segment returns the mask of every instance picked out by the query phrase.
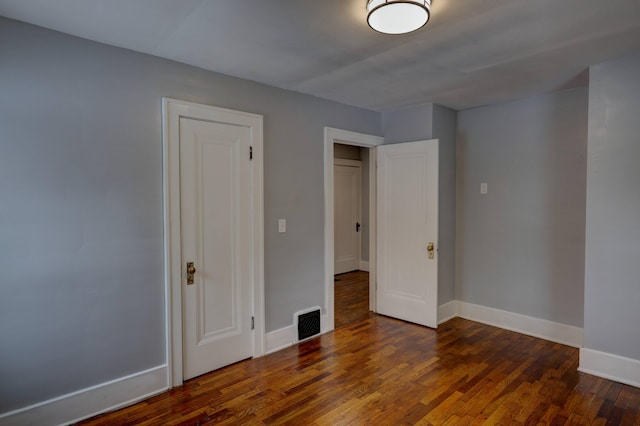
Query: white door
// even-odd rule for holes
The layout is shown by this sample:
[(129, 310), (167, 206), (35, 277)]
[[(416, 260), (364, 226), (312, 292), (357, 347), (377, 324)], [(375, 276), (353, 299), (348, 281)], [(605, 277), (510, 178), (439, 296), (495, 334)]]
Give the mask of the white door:
[(359, 269), (360, 253), (360, 218), (361, 166), (359, 161), (351, 160), (336, 160), (334, 166), (334, 273), (339, 274)]
[(438, 229), (438, 139), (381, 146), (377, 147), (377, 215), (377, 243), (378, 267), (377, 313), (435, 328), (437, 327), (437, 251)]
[[(252, 356), (253, 352), (252, 312), (251, 199), (251, 181), (249, 151), (252, 131), (247, 127), (180, 117), (180, 164), (182, 283), (183, 305), (183, 377), (188, 379)], [(189, 274), (187, 262), (192, 262), (195, 273)]]

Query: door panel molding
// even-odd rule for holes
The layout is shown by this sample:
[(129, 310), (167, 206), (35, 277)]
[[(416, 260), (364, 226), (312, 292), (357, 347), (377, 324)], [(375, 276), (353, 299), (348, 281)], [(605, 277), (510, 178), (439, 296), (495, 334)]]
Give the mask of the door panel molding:
[(382, 137), (333, 128), (325, 126), (324, 133), (324, 194), (325, 208), (324, 215), (325, 231), (324, 235), (325, 295), (326, 324), (323, 324), (323, 332), (334, 330), (334, 169), (334, 144), (337, 143), (362, 147), (370, 148), (369, 165), (369, 183), (370, 187), (369, 196), (369, 239), (370, 299), (370, 309), (375, 311), (376, 259), (375, 249), (376, 245), (376, 233), (375, 229), (376, 217), (376, 175), (375, 171), (376, 157), (375, 147), (382, 145), (385, 141)]
[(163, 199), (164, 221), (165, 312), (166, 354), (168, 366), (168, 383), (173, 387), (181, 385), (183, 381), (183, 371), (182, 292), (180, 182), (180, 119), (184, 118), (233, 124), (250, 128), (253, 155), (250, 168), (251, 192), (251, 241), (252, 271), (251, 275), (252, 287), (252, 304), (255, 327), (253, 339), (253, 357), (263, 356), (265, 347), (264, 288), (264, 218), (263, 177), (263, 117), (259, 115), (168, 98), (162, 98), (163, 133)]

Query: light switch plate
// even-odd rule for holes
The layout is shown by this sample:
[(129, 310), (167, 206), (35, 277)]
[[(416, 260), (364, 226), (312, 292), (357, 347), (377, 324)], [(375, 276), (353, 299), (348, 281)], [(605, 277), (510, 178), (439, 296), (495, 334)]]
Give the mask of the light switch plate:
[(281, 233), (285, 233), (286, 231), (286, 219), (279, 219), (278, 222), (278, 232)]
[(488, 184), (486, 183), (481, 183), (480, 186), (480, 193), (483, 194), (487, 194), (488, 192)]

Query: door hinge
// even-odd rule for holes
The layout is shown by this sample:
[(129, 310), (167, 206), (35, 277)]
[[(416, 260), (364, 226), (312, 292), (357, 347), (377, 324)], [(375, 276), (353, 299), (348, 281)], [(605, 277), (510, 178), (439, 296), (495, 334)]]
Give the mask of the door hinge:
[(255, 320), (253, 316), (252, 315), (251, 322), (251, 330), (254, 330), (255, 326)]
[(253, 158), (253, 148), (254, 147), (250, 146), (249, 153), (249, 159), (252, 160)]

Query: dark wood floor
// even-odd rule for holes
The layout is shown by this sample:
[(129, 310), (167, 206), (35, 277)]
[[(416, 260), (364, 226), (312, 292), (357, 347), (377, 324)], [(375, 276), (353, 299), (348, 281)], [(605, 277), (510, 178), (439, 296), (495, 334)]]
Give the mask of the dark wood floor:
[(239, 363), (189, 381), (182, 386), (125, 409), (86, 421), (87, 425), (247, 424), (338, 425), (397, 425), (401, 424), (456, 425), (487, 424), (518, 425), (553, 424), (640, 425), (640, 389), (577, 372), (578, 358), (577, 349), (458, 318), (441, 325), (437, 331), (382, 316), (373, 316), (342, 327), (330, 333), (264, 357)]
[(362, 271), (355, 271), (347, 273), (336, 275), (334, 283), (334, 324), (336, 328), (356, 321), (365, 319), (370, 316), (369, 305), (369, 273)]

